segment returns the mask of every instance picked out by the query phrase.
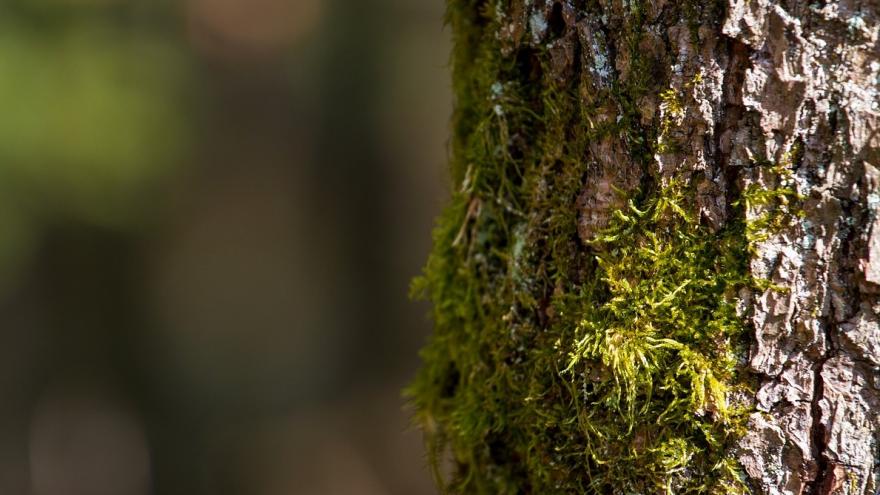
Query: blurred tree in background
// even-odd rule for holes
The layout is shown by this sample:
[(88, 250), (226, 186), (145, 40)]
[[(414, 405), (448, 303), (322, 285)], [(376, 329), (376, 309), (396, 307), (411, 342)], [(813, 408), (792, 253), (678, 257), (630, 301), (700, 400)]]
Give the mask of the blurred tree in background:
[(133, 494), (430, 493), (417, 435), (409, 433), (398, 392), (416, 365), (415, 352), (425, 335), (424, 309), (406, 303), (406, 287), (428, 245), (430, 224), (441, 197), (448, 99), (445, 38), (440, 30), (442, 6), (432, 1), (255, 0), (9, 0), (0, 5), (0, 294), (4, 346), (0, 358), (0, 493)]
[[(3, 222), (0, 250), (5, 271), (22, 265), (20, 256), (27, 256), (43, 223), (60, 216), (121, 228), (146, 213), (148, 192), (182, 160), (190, 116), (186, 108), (187, 69), (180, 39), (164, 36), (156, 23), (125, 21), (126, 13), (119, 2), (85, 2), (89, 8), (62, 1), (37, 1), (9, 1), (0, 8), (0, 70), (5, 75), (0, 82), (0, 103), (4, 117), (0, 122), (0, 180)], [(158, 14), (164, 10), (160, 7), (152, 8)]]

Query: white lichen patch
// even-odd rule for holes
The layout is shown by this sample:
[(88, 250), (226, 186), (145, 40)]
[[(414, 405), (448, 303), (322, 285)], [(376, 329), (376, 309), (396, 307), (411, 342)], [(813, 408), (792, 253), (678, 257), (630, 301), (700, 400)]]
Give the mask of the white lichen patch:
[(545, 15), (540, 9), (536, 9), (529, 18), (529, 25), (533, 43), (536, 44), (540, 43), (543, 39), (547, 31), (548, 25)]

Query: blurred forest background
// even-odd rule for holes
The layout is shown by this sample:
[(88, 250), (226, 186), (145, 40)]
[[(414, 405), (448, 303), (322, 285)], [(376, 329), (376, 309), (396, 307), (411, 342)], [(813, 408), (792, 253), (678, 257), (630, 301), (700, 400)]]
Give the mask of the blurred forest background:
[(433, 494), (418, 432), (411, 429), (400, 393), (418, 365), (417, 352), (429, 330), (425, 306), (407, 301), (408, 280), (419, 271), (429, 249), (432, 220), (446, 197), (445, 148), (450, 100), (442, 0), (3, 0), (0, 4), (0, 386), (0, 493), (49, 495), (234, 494)]

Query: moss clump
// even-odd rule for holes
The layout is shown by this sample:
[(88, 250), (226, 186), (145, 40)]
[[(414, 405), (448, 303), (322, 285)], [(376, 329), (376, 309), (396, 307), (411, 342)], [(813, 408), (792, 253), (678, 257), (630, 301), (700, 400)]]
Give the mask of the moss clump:
[[(747, 223), (745, 232), (749, 245), (749, 250), (754, 253), (757, 244), (766, 241), (774, 234), (784, 229), (793, 218), (804, 216), (799, 204), (805, 199), (794, 189), (793, 165), (799, 160), (802, 150), (800, 143), (795, 143), (790, 150), (786, 151), (778, 162), (774, 163), (767, 160), (760, 160), (755, 163), (755, 170), (762, 182), (752, 182), (744, 188), (736, 205), (742, 205), (752, 219)], [(768, 187), (761, 183), (774, 183), (774, 187)]]
[(735, 307), (737, 290), (750, 284), (744, 264), (747, 257), (740, 224), (733, 223), (721, 232), (711, 233), (692, 219), (681, 187), (675, 184), (657, 191), (641, 208), (631, 202), (627, 211), (618, 211), (607, 231), (593, 242), (598, 250), (595, 276), (599, 281), (573, 297), (568, 309), (580, 317), (567, 371), (580, 373), (581, 390), (576, 402), (579, 422), (587, 432), (586, 457), (595, 466), (591, 486), (593, 492), (674, 493), (737, 493), (744, 491), (725, 449), (743, 430), (747, 409), (731, 403), (732, 392), (746, 390), (736, 377), (737, 360), (746, 353), (741, 344), (745, 326)]
[(660, 103), (661, 117), (660, 128), (658, 136), (656, 149), (658, 153), (662, 154), (677, 151), (676, 143), (671, 142), (670, 134), (680, 125), (685, 115), (685, 111), (679, 98), (677, 92), (673, 89), (669, 89), (660, 93), (661, 105)]
[[(413, 293), (433, 301), (434, 334), (422, 353), (424, 365), (407, 391), (427, 439), (430, 464), (443, 491), (465, 494), (562, 493), (746, 493), (728, 449), (742, 432), (745, 412), (734, 398), (747, 387), (737, 369), (747, 332), (736, 306), (736, 291), (749, 286), (747, 229), (740, 206), (726, 226), (713, 232), (696, 220), (693, 188), (684, 178), (661, 184), (648, 173), (663, 121), (642, 127), (639, 100), (649, 95), (660, 97), (669, 82), (648, 72), (661, 64), (639, 49), (645, 15), (640, 1), (627, 2), (628, 10), (614, 21), (617, 53), (626, 51), (631, 72), (599, 86), (586, 77), (557, 78), (552, 73), (548, 44), (523, 44), (505, 56), (495, 33), (511, 22), (495, 5), (510, 13), (526, 1), (495, 2), (452, 0), (448, 17), (454, 33), (453, 73), (456, 98), (452, 146), (453, 197), (434, 231), (434, 247), (423, 276), (414, 281)], [(587, 182), (596, 177), (601, 159), (591, 150), (596, 142), (625, 150), (627, 159), (645, 171), (640, 189), (628, 193), (606, 227), (586, 244), (578, 237), (576, 200)], [(595, 3), (580, 2), (576, 13), (597, 19), (608, 13)]]

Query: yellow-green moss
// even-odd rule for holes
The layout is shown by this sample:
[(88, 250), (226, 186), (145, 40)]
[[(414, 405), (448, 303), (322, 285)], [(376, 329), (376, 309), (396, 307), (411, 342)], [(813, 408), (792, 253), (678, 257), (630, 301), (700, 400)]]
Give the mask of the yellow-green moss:
[(754, 165), (763, 183), (774, 183), (774, 187), (768, 187), (756, 181), (745, 187), (737, 203), (750, 212), (756, 213), (746, 226), (745, 233), (749, 243), (749, 249), (753, 252), (757, 244), (770, 238), (772, 234), (781, 230), (795, 217), (803, 216), (799, 204), (803, 199), (794, 186), (792, 167), (798, 160), (802, 150), (799, 144), (795, 143), (790, 150), (783, 153), (781, 159), (776, 163), (758, 159)]
[[(749, 241), (746, 224), (741, 205), (735, 206), (732, 220), (717, 232), (702, 226), (696, 217), (691, 184), (675, 180), (663, 188), (647, 177), (639, 190), (631, 194), (603, 232), (586, 245), (578, 238), (576, 199), (590, 177), (589, 143), (609, 136), (624, 140), (629, 157), (647, 170), (663, 129), (640, 126), (639, 98), (668, 89), (668, 81), (655, 81), (646, 71), (657, 63), (638, 50), (643, 21), (640, 2), (630, 2), (619, 50), (628, 50), (634, 73), (604, 89), (590, 88), (592, 100), (619, 111), (612, 121), (598, 119), (601, 110), (580, 98), (582, 80), (561, 83), (551, 77), (546, 48), (525, 45), (505, 58), (496, 35), (500, 17), (490, 1), (451, 0), (448, 18), (454, 34), (453, 74), (456, 99), (452, 146), (453, 195), (434, 232), (434, 248), (422, 276), (413, 282), (413, 293), (433, 302), (434, 335), (422, 352), (424, 365), (407, 392), (428, 443), (429, 461), (444, 492), (467, 494), (562, 493), (742, 493), (746, 491), (729, 449), (743, 429), (746, 411), (734, 397), (747, 391), (745, 376), (737, 371), (745, 356), (746, 322), (737, 312), (737, 291), (757, 285), (748, 275)], [(599, 17), (599, 5), (581, 7)]]
[(626, 212), (618, 212), (608, 230), (594, 242), (600, 245), (595, 275), (602, 283), (590, 293), (581, 293), (571, 309), (580, 317), (568, 371), (586, 370), (585, 385), (577, 402), (581, 424), (590, 432), (586, 455), (594, 468), (594, 493), (741, 493), (743, 489), (727, 457), (731, 441), (741, 434), (746, 416), (745, 407), (731, 403), (732, 393), (747, 391), (736, 375), (737, 361), (743, 357), (744, 324), (735, 307), (737, 290), (749, 284), (745, 264), (745, 245), (740, 224), (734, 223), (721, 232), (712, 233), (692, 219), (681, 186), (674, 184), (653, 194), (641, 208), (632, 203)]

